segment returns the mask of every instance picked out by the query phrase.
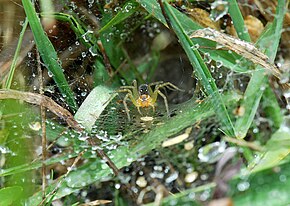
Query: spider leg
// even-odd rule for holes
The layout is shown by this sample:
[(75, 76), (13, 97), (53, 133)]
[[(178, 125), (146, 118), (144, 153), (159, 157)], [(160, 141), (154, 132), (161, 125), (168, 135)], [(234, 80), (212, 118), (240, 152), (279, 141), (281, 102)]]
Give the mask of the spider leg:
[(158, 89), (163, 88), (161, 87), (165, 87), (171, 90), (175, 91), (176, 90), (181, 91), (185, 91), (179, 88), (173, 84), (169, 82), (167, 82), (162, 84), (161, 84), (157, 86), (155, 90)]
[(122, 88), (124, 89), (120, 88), (122, 89), (115, 91), (118, 93), (123, 92), (127, 92), (127, 93), (124, 98), (123, 100), (123, 104), (125, 108), (126, 113), (129, 121), (131, 120), (129, 112), (130, 110), (129, 111), (126, 101), (127, 103), (128, 97), (132, 102), (137, 108), (140, 114), (142, 113), (139, 110), (139, 108), (134, 96), (134, 95), (131, 90), (127, 88)]
[(133, 89), (133, 93), (135, 97), (139, 97), (138, 87), (137, 82), (136, 80), (133, 80), (133, 87), (132, 91)]
[(149, 83), (148, 86), (154, 86), (163, 84), (163, 81), (159, 81), (157, 82)]
[(121, 85), (120, 90), (125, 89), (134, 89), (134, 86), (122, 86)]
[(140, 113), (142, 117), (143, 116), (142, 111), (141, 113), (140, 108), (141, 107), (137, 106), (137, 111), (138, 109), (139, 115)]
[(129, 121), (131, 121), (131, 120), (129, 112), (131, 110), (129, 110), (126, 102), (129, 97), (130, 99), (130, 95), (132, 94), (128, 93), (127, 93), (123, 100), (123, 104), (125, 108), (126, 113)]
[(164, 102), (166, 109), (168, 117), (170, 115), (168, 105), (167, 98), (166, 97), (161, 91), (157, 90), (157, 92), (164, 100)]

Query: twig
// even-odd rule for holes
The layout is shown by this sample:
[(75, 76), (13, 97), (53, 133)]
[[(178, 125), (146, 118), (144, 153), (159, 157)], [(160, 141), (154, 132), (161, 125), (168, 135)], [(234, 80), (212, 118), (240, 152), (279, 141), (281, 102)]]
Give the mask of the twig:
[(114, 73), (110, 63), (110, 61), (103, 46), (101, 41), (97, 41), (97, 44), (102, 54), (104, 60), (105, 66), (109, 76), (112, 77), (113, 73)]
[(254, 150), (262, 152), (263, 151), (264, 151), (263, 147), (260, 146), (254, 143), (245, 141), (246, 140), (241, 139), (237, 139), (225, 136), (225, 137), (222, 138), (226, 141), (229, 142), (236, 144), (240, 146), (248, 147)]
[[(41, 103), (40, 106), (41, 119), (42, 135), (42, 198), (45, 199), (46, 178), (46, 166), (45, 162), (47, 157), (46, 150), (47, 143), (46, 134), (46, 115), (45, 108)], [(39, 91), (42, 96), (44, 92), (43, 89), (43, 79), (41, 65), (39, 52), (37, 50), (36, 54), (37, 60), (37, 66), (39, 78)]]
[[(203, 38), (211, 40), (216, 42), (224, 46), (228, 49), (233, 51), (240, 55), (256, 64), (258, 64), (266, 69), (272, 74), (279, 79), (281, 79), (283, 75), (281, 71), (277, 68), (275, 64), (271, 63), (270, 60), (267, 55), (264, 54), (251, 43), (238, 39), (226, 34), (220, 32), (210, 28), (204, 28), (206, 29), (201, 29), (193, 32), (190, 36), (190, 38)], [(285, 83), (287, 84), (289, 89), (289, 83)]]

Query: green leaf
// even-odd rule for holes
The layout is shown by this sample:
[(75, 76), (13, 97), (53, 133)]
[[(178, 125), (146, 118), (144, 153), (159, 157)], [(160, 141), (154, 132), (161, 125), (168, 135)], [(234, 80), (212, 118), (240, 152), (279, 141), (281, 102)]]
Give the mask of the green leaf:
[(29, 22), (29, 24), (33, 33), (35, 41), (37, 47), (41, 57), (49, 72), (52, 72), (53, 78), (65, 99), (66, 99), (68, 104), (72, 110), (77, 110), (77, 105), (75, 101), (73, 92), (71, 90), (63, 72), (58, 59), (57, 54), (53, 46), (44, 31), (41, 25), (39, 17), (38, 17), (33, 5), (30, 0), (22, 0), (23, 6)]
[(0, 189), (0, 199), (1, 201), (0, 205), (3, 206), (13, 205), (14, 202), (14, 206), (19, 201), (22, 196), (23, 190), (23, 188), (19, 186), (11, 186), (13, 187), (8, 187)]
[(26, 18), (23, 25), (22, 30), (21, 30), (18, 42), (13, 59), (6, 82), (5, 83), (5, 87), (3, 88), (10, 89), (12, 82), (12, 81), (16, 67), (17, 62), (20, 51), (23, 38), (25, 32), (28, 24), (28, 22), (27, 18)]

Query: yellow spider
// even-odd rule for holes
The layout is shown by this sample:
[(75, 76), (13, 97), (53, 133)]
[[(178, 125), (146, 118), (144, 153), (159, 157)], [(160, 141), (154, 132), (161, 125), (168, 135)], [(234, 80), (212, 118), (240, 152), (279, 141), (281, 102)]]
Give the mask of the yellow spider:
[[(169, 82), (163, 83), (162, 81), (148, 84), (141, 84), (138, 88), (136, 79), (133, 82), (133, 86), (121, 86), (119, 90), (115, 91), (118, 93), (125, 92), (127, 92), (123, 100), (124, 107), (128, 117), (129, 122), (130, 120), (130, 116), (128, 107), (126, 102), (129, 98), (133, 104), (137, 107), (138, 112), (142, 115), (140, 108), (148, 107), (152, 107), (152, 108), (155, 113), (155, 104), (157, 100), (158, 95), (160, 95), (164, 100), (164, 102), (168, 116), (169, 116), (169, 111), (167, 99), (165, 95), (159, 90), (162, 88), (167, 88), (172, 90), (176, 90), (183, 91), (171, 83)], [(151, 86), (155, 86), (154, 91), (152, 90)]]

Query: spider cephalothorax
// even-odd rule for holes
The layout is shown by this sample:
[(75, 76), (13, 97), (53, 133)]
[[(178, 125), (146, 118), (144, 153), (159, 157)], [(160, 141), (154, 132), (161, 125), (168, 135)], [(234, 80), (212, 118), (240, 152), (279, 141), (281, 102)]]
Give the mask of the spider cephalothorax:
[[(165, 95), (160, 91), (160, 89), (165, 87), (172, 90), (176, 90), (183, 91), (171, 83), (169, 82), (164, 83), (162, 82), (157, 82), (149, 84), (141, 84), (138, 88), (136, 79), (133, 82), (133, 86), (123, 86), (118, 90), (115, 92), (127, 92), (127, 93), (124, 98), (123, 103), (129, 120), (130, 120), (130, 116), (128, 107), (126, 102), (129, 98), (132, 102), (137, 108), (138, 112), (142, 115), (140, 108), (148, 107), (152, 107), (153, 111), (155, 111), (155, 104), (157, 100), (158, 95), (159, 95), (163, 98), (167, 113), (169, 116), (169, 111), (167, 99)], [(154, 91), (152, 90), (151, 86), (155, 86)]]

